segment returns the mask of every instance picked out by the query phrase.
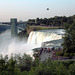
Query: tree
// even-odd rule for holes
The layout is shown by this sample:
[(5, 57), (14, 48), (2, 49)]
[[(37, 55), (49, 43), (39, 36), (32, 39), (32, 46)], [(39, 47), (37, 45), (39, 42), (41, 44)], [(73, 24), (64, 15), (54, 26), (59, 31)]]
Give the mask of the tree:
[(19, 55), (15, 55), (15, 59), (17, 62), (15, 66), (18, 68), (20, 68), (21, 71), (26, 71), (24, 70), (29, 71), (31, 69), (32, 59), (30, 56), (31, 55), (27, 55), (25, 54), (22, 56), (18, 54)]
[(71, 75), (75, 75), (75, 62), (72, 64), (70, 64), (69, 69), (69, 74)]
[(68, 73), (66, 67), (61, 63), (56, 67), (56, 71), (57, 75), (68, 75)]
[(63, 36), (64, 41), (62, 45), (63, 45), (63, 49), (64, 53), (67, 52), (67, 53), (71, 53), (75, 52), (75, 19), (72, 24), (65, 24), (65, 33), (64, 38)]

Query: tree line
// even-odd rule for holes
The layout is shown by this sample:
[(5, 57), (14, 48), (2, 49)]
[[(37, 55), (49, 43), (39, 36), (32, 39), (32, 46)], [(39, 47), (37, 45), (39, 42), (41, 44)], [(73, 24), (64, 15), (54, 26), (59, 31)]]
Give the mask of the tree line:
[(45, 19), (40, 18), (42, 19), (38, 18), (34, 19), (30, 19), (28, 20), (28, 24), (33, 25), (37, 25), (50, 26), (59, 26), (63, 27), (64, 23), (71, 24), (72, 24), (74, 19), (75, 19), (75, 15), (67, 17), (65, 16), (56, 16), (52, 18), (53, 17), (49, 18), (43, 18)]
[(75, 61), (53, 61), (49, 59), (45, 62), (41, 62), (37, 59), (39, 58), (37, 58), (33, 60), (32, 57), (28, 56), (30, 55), (23, 54), (25, 55), (15, 54), (15, 56), (11, 55), (11, 56), (9, 59), (7, 54), (4, 58), (1, 54), (0, 57), (0, 75), (75, 75)]

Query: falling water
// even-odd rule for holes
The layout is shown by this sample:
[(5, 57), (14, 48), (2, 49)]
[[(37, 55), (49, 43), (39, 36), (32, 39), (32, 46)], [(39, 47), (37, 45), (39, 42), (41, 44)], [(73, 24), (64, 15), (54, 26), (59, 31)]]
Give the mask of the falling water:
[(25, 54), (23, 53), (30, 54), (32, 57), (33, 52), (32, 51), (33, 48), (38, 47), (34, 44), (28, 44), (27, 45), (26, 40), (24, 40), (20, 41), (18, 37), (12, 39), (11, 36), (10, 30), (8, 30), (6, 31), (1, 34), (0, 35), (0, 54), (5, 55), (3, 56), (8, 55), (10, 56), (13, 52), (13, 54)]
[(62, 37), (63, 36), (55, 33), (50, 32), (52, 33), (48, 32), (41, 32), (39, 31), (35, 32), (37, 31), (32, 31), (29, 36), (28, 38), (28, 42), (25, 41), (27, 40), (22, 40), (21, 42), (18, 38), (18, 37), (12, 39), (11, 36), (10, 30), (8, 30), (0, 34), (0, 54), (5, 55), (3, 56), (8, 55), (10, 56), (12, 52), (14, 54), (20, 54), (18, 53), (22, 54), (27, 53), (25, 54), (30, 54), (32, 57), (33, 52), (32, 49), (39, 47), (40, 47), (42, 42), (50, 41), (55, 40), (61, 39)]
[(28, 41), (28, 43), (36, 44), (40, 46), (41, 46), (42, 43), (48, 41), (57, 40), (62, 39), (62, 35), (61, 35), (54, 33), (46, 32), (36, 31), (32, 31), (29, 36)]

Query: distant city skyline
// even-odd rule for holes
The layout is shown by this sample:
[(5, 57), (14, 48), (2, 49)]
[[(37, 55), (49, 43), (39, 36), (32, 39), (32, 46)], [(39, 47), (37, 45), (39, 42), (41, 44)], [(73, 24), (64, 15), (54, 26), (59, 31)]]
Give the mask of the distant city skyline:
[[(27, 21), (29, 19), (36, 19), (37, 17), (42, 18), (50, 18), (56, 16), (70, 16), (75, 15), (75, 0), (0, 0), (0, 22), (5, 22), (10, 21), (10, 18), (17, 18), (19, 22), (19, 20)], [(46, 9), (49, 8), (49, 10)]]

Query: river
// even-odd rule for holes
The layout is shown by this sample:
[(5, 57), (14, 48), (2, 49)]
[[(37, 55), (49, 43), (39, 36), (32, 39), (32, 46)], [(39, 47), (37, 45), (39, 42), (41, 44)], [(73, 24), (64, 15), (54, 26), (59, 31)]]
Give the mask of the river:
[[(35, 31), (31, 32), (28, 38), (28, 42), (25, 42), (26, 40), (19, 41), (18, 38), (13, 38), (12, 40), (11, 35), (10, 27), (2, 26), (0, 26), (0, 34), (1, 32), (0, 37), (0, 54), (5, 55), (9, 55), (10, 57), (11, 53), (16, 54), (20, 54), (18, 53), (22, 54), (26, 53), (31, 55), (31, 57), (33, 53), (32, 49), (39, 47), (41, 47), (42, 42), (43, 44), (44, 42), (45, 46), (50, 46), (48, 47), (53, 46), (55, 45), (55, 43), (56, 42), (52, 42), (52, 41), (61, 40), (62, 38), (63, 33), (64, 35), (64, 30), (62, 29), (55, 29), (45, 30)], [(54, 44), (54, 45), (50, 45), (53, 43), (54, 43)], [(62, 44), (58, 42), (59, 44), (58, 45)]]

